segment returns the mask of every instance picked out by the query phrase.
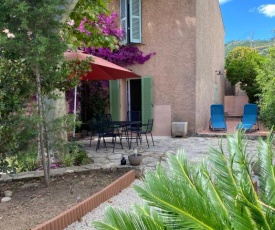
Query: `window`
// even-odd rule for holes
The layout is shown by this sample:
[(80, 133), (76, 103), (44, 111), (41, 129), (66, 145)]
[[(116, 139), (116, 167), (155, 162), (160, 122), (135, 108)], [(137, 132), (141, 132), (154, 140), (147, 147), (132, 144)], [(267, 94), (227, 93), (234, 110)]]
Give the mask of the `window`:
[(141, 0), (120, 0), (120, 14), (121, 26), (124, 30), (125, 31), (125, 35), (122, 41), (124, 44), (131, 43), (141, 43)]

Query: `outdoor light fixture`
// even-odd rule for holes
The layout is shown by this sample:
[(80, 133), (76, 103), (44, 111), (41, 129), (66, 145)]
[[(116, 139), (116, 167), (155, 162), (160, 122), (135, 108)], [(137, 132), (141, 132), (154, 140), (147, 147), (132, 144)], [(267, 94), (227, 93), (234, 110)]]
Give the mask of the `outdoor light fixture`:
[(223, 75), (223, 73), (219, 70), (220, 71), (216, 71), (214, 72), (218, 75)]

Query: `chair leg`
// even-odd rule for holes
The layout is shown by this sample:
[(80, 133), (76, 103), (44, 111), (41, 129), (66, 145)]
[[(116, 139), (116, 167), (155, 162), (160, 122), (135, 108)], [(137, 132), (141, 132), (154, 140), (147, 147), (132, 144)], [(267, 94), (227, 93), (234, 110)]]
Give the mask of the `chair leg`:
[(136, 144), (138, 147), (138, 141), (139, 135), (140, 134), (136, 133)]
[(139, 134), (140, 145), (141, 143), (142, 145), (142, 134)]
[(154, 147), (154, 142), (153, 138), (152, 133), (150, 133), (151, 135), (152, 140), (153, 144)]
[(134, 132), (136, 136), (135, 135), (136, 143), (137, 147), (139, 144), (138, 138), (139, 140), (140, 138), (140, 136), (138, 132)]
[(146, 132), (145, 134), (148, 147), (149, 149), (149, 141), (148, 140)]
[(138, 140), (139, 136), (137, 132), (136, 134), (136, 144), (138, 147)]
[(98, 137), (98, 139), (96, 147), (96, 152), (98, 150), (100, 145), (100, 141), (101, 137)]
[(107, 149), (106, 141), (105, 140), (104, 135), (103, 138), (104, 147)]
[(120, 144), (122, 149), (123, 149), (122, 138), (119, 134)]
[(116, 137), (115, 135), (112, 139), (113, 145), (113, 154), (114, 152), (114, 151), (116, 143)]

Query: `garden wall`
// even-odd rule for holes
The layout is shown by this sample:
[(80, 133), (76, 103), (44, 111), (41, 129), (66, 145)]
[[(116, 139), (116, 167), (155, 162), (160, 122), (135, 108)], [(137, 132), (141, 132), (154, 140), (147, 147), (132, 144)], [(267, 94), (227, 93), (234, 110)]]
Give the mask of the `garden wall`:
[(248, 103), (248, 97), (246, 96), (226, 96), (224, 97), (224, 101), (225, 113), (230, 117), (240, 117), (243, 115), (243, 111), (244, 105)]

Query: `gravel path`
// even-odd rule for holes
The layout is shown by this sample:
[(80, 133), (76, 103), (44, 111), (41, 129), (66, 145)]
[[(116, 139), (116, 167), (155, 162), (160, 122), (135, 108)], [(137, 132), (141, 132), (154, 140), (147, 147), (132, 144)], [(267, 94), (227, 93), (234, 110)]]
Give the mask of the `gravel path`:
[[(138, 197), (137, 193), (133, 190), (132, 186), (130, 186), (117, 195), (113, 197), (109, 200), (103, 203), (95, 209), (87, 214), (83, 217), (81, 222), (76, 222), (68, 226), (65, 230), (94, 230), (96, 229), (91, 226), (92, 221), (100, 221), (104, 218), (105, 209), (109, 206), (116, 208), (118, 207), (123, 210), (129, 210), (130, 207), (134, 204), (142, 204), (142, 199)], [(136, 180), (132, 183), (135, 184), (141, 184), (141, 180)]]

